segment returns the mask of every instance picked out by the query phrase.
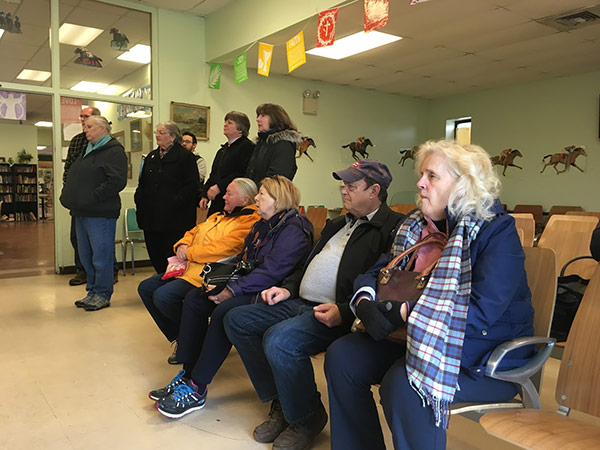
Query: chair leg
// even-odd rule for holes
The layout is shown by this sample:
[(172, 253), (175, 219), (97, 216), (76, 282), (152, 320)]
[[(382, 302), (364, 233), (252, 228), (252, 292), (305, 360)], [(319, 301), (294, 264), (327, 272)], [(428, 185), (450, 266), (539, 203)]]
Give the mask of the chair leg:
[(135, 275), (135, 265), (134, 248), (134, 244), (133, 242), (131, 247), (132, 261), (132, 275)]
[(121, 242), (122, 262), (122, 268), (123, 276), (126, 276), (126, 243), (122, 242)]

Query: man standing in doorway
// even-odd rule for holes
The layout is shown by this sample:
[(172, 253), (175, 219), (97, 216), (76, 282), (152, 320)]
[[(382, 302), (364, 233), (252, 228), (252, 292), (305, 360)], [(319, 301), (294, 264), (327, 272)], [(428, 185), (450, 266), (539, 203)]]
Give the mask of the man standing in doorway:
[(202, 186), (207, 175), (207, 171), (206, 164), (204, 158), (197, 153), (195, 151), (197, 144), (197, 138), (193, 133), (189, 132), (183, 132), (181, 144), (183, 148), (193, 153), (196, 159), (200, 181), (201, 186)]

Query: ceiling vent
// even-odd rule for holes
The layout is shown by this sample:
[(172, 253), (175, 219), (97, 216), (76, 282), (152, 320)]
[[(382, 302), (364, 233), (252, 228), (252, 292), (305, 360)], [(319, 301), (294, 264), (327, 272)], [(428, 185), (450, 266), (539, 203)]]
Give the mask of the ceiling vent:
[(535, 20), (538, 22), (551, 27), (560, 31), (568, 31), (595, 24), (600, 24), (600, 5), (596, 6), (555, 15)]

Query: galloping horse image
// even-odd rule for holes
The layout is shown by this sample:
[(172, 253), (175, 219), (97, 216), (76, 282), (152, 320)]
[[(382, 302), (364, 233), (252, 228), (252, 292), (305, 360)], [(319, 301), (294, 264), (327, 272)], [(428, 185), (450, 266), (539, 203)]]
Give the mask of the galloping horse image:
[(300, 158), (301, 156), (305, 154), (309, 158), (311, 162), (314, 162), (310, 155), (308, 153), (308, 148), (311, 146), (315, 148), (316, 148), (316, 145), (313, 139), (309, 137), (302, 137), (302, 141), (297, 147), (297, 151), (299, 152), (296, 158)]
[(81, 48), (77, 47), (73, 52), (79, 55), (74, 61), (74, 63), (89, 66), (102, 67), (101, 63), (102, 59), (99, 57), (93, 54), (86, 48), (81, 47)]
[[(555, 170), (557, 174), (563, 173), (571, 166), (575, 167), (582, 172), (584, 171), (575, 163), (578, 156), (582, 155), (587, 157), (584, 147), (578, 146), (565, 146), (565, 152), (552, 154), (549, 154), (543, 157), (542, 163), (544, 163), (544, 167), (542, 169), (540, 173), (543, 173), (546, 167), (551, 165)], [(560, 163), (564, 164), (563, 170), (559, 171), (556, 166)], [(550, 158), (548, 162), (544, 161), (548, 158)]]
[(357, 162), (360, 158), (355, 153), (359, 153), (364, 159), (369, 157), (368, 151), (367, 153), (366, 148), (370, 146), (376, 147), (369, 138), (359, 137), (356, 141), (342, 146), (342, 148), (348, 148), (352, 152), (352, 156)]
[(403, 167), (406, 160), (411, 159), (414, 161), (414, 154), (415, 156), (417, 149), (418, 151), (418, 146), (415, 146), (411, 149), (407, 149), (399, 150), (399, 154), (403, 155), (402, 156), (398, 164), (401, 164)]
[(109, 32), (112, 34), (113, 38), (110, 43), (111, 48), (118, 50), (127, 50), (130, 41), (125, 34), (121, 33), (119, 29), (112, 27)]
[(520, 151), (516, 149), (511, 148), (503, 150), (502, 154), (492, 157), (491, 160), (492, 165), (500, 165), (505, 166), (501, 175), (505, 176), (505, 173), (508, 166), (515, 167), (521, 169), (523, 168), (517, 165), (513, 162), (516, 157), (523, 157)]

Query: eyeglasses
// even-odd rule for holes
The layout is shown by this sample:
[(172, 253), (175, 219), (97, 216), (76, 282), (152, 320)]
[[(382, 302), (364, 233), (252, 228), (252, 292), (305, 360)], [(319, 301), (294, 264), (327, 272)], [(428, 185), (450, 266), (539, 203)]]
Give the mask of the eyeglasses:
[(91, 117), (91, 115), (83, 115), (83, 114), (78, 117), (81, 119), (85, 119)]
[(193, 141), (191, 140), (182, 140), (182, 143), (187, 144), (193, 144)]
[(169, 134), (168, 131), (164, 130), (157, 130), (153, 133), (156, 135), (164, 135)]

